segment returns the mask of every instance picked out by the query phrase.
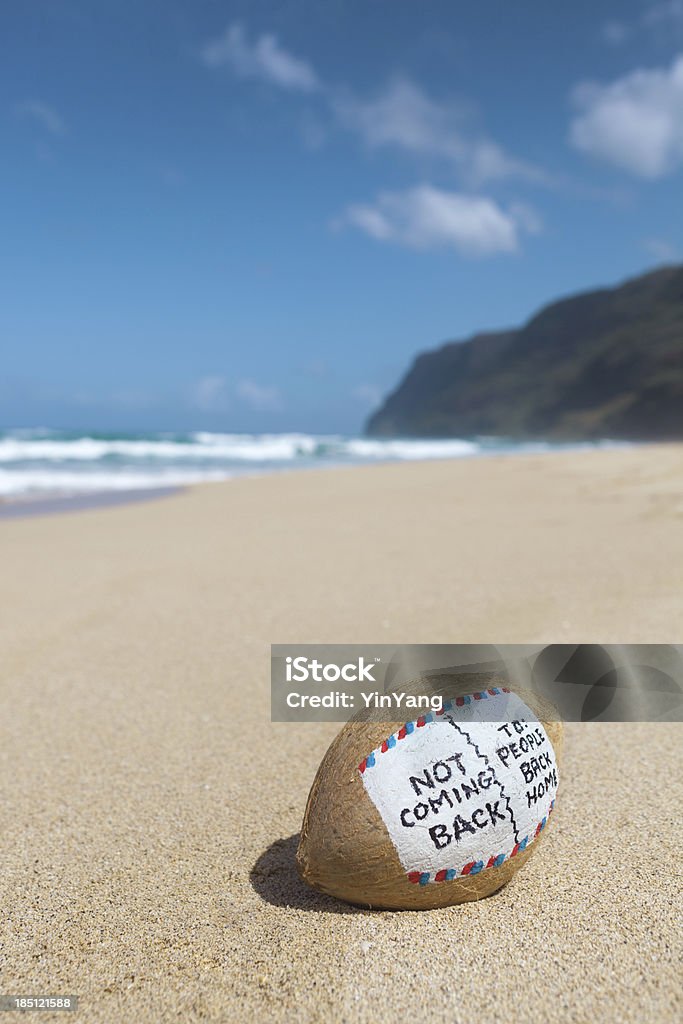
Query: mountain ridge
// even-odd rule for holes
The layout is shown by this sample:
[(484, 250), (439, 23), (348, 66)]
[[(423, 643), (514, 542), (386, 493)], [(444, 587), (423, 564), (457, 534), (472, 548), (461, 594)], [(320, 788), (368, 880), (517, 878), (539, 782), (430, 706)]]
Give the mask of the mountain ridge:
[(365, 432), (371, 436), (438, 437), (488, 435), (517, 439), (584, 440), (608, 437), (629, 440), (666, 440), (683, 438), (683, 266), (664, 266), (618, 285), (577, 293), (545, 305), (519, 328), (479, 333), (461, 341), (452, 341), (418, 355), (398, 386), (368, 420)]

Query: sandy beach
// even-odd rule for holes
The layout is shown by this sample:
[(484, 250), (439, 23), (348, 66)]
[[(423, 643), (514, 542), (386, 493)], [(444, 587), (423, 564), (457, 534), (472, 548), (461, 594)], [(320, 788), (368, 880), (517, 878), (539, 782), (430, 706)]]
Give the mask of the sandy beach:
[(562, 782), (554, 824), (538, 854), (503, 892), (478, 904), (422, 913), (366, 912), (307, 891), (294, 872), (295, 839), (316, 767), (339, 726), (270, 724), (269, 645), (298, 642), (680, 642), (683, 619), (683, 446), (672, 445), (288, 473), (203, 486), (148, 503), (0, 522), (1, 771), (0, 992), (78, 994), (82, 1021), (372, 1021), (396, 1019), (492, 1024), (499, 1021), (664, 1022), (681, 1019), (681, 724), (571, 725), (567, 730)]

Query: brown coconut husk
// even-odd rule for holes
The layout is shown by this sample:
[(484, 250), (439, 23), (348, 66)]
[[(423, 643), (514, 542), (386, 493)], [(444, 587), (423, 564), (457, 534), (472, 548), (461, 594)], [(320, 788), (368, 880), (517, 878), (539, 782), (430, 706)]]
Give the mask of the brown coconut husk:
[[(496, 867), (448, 881), (420, 886), (409, 881), (379, 812), (366, 791), (358, 767), (359, 763), (389, 735), (401, 726), (405, 718), (395, 722), (362, 720), (356, 715), (340, 732), (323, 758), (311, 788), (305, 812), (297, 854), (297, 866), (303, 880), (317, 890), (352, 903), (373, 908), (396, 909), (432, 909), (480, 899), (498, 891), (523, 867), (545, 839), (548, 827), (524, 850)], [(446, 699), (496, 686), (506, 686), (517, 693), (543, 724), (554, 750), (559, 766), (562, 752), (563, 727), (553, 706), (544, 698), (491, 674), (459, 674), (434, 675), (400, 687), (407, 693), (435, 693)]]

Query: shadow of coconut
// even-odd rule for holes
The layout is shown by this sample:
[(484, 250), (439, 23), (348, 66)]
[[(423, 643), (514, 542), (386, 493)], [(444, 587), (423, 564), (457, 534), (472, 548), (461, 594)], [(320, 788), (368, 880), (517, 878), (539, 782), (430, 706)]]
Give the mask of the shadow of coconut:
[[(296, 853), (299, 841), (299, 832), (288, 837), (276, 840), (259, 856), (249, 875), (250, 884), (259, 897), (271, 905), (321, 913), (377, 915), (401, 913), (412, 911), (391, 910), (356, 906), (316, 891), (304, 883), (299, 876), (296, 866)], [(519, 876), (515, 875), (505, 886), (479, 899), (481, 903), (488, 902), (515, 885)], [(431, 910), (410, 909), (420, 914), (435, 914), (449, 908), (439, 908)], [(472, 906), (470, 902), (463, 906)]]
[(335, 898), (317, 892), (305, 884), (298, 875), (295, 858), (299, 839), (298, 833), (284, 839), (279, 839), (274, 842), (261, 854), (250, 872), (250, 882), (255, 892), (266, 902), (272, 905), (310, 911), (344, 914), (355, 914), (372, 913), (369, 910), (353, 906)]

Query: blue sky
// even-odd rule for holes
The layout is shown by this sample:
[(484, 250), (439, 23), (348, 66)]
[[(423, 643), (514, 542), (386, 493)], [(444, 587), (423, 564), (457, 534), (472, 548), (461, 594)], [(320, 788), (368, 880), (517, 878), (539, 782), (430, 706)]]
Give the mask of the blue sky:
[(519, 324), (540, 305), (563, 294), (608, 283), (683, 257), (683, 0), (553, 3), (542, 0), (473, 4), (403, 0), (298, 0), (231, 2), (208, 0), (31, 0), (4, 7), (0, 15), (1, 181), (4, 206), (0, 239), (2, 374), (0, 381), (0, 423), (78, 428), (357, 431), (380, 395), (393, 387), (418, 351), (479, 330)]

